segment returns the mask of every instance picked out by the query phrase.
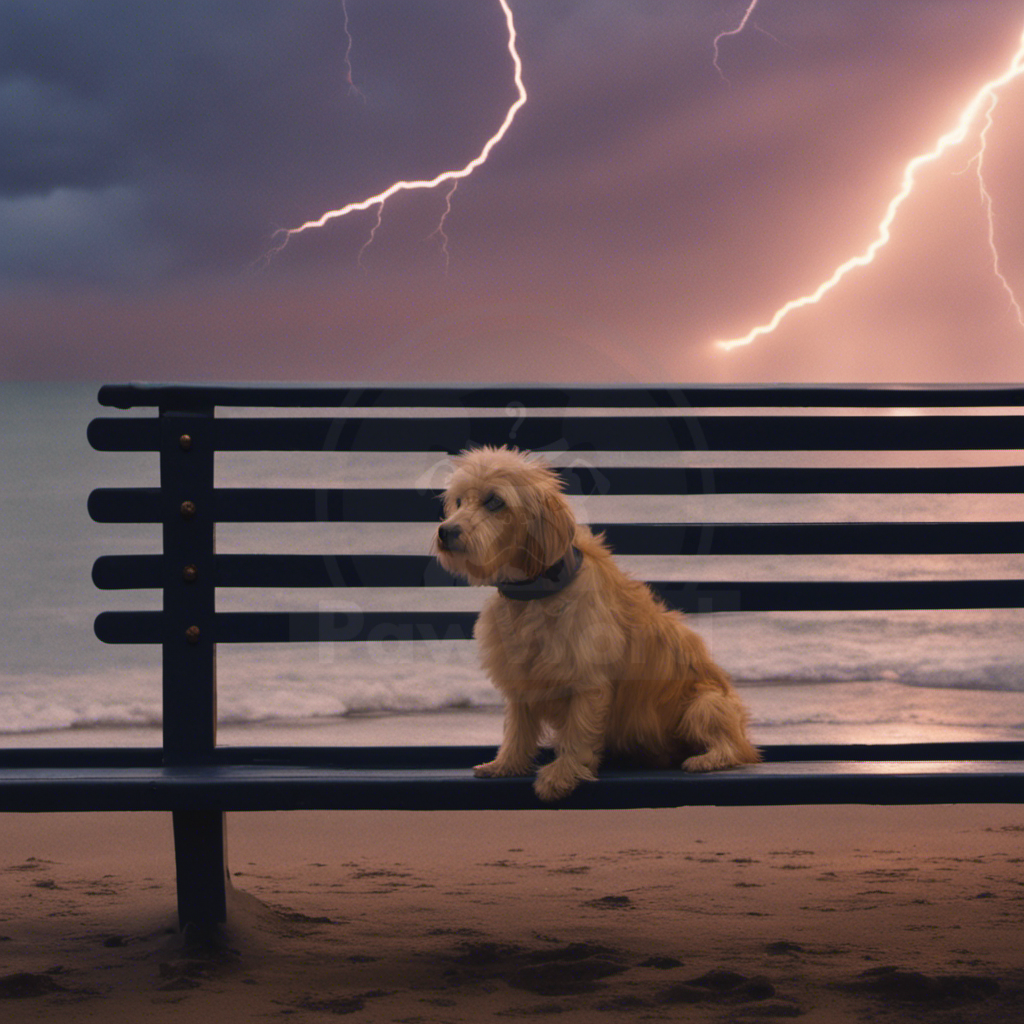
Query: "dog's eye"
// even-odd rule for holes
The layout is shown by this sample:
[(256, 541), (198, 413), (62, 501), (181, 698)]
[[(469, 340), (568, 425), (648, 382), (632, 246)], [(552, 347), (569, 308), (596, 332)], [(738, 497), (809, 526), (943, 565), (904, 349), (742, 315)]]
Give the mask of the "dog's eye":
[(505, 502), (497, 495), (492, 493), (485, 497), (482, 503), (485, 508), (492, 512), (496, 512), (505, 506)]
[(461, 506), (461, 498), (456, 498), (454, 503), (456, 508), (460, 508)]

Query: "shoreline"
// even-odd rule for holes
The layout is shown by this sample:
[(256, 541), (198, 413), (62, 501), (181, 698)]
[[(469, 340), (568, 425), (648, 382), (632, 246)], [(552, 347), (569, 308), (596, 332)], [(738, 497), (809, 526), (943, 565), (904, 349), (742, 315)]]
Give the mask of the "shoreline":
[[(750, 734), (756, 745), (816, 743), (880, 743), (1003, 740), (1017, 740), (1024, 725), (1024, 692), (915, 686), (884, 679), (825, 683), (761, 681), (739, 683), (737, 689), (751, 713)], [(501, 739), (503, 710), (498, 704), (479, 707), (452, 707), (439, 710), (353, 713), (334, 717), (222, 723), (217, 731), (220, 745), (369, 746), (412, 745), (497, 745)], [(102, 746), (160, 746), (160, 726), (124, 726), (85, 727), (0, 734), (0, 748)]]
[[(336, 717), (221, 724), (218, 728), (218, 745), (241, 746), (275, 745), (290, 746), (475, 745), (497, 744), (501, 739), (502, 709), (498, 707), (456, 708), (441, 711), (360, 713)], [(162, 739), (160, 726), (101, 726), (21, 733), (0, 734), (0, 748), (103, 746), (119, 747), (142, 746), (160, 747)]]

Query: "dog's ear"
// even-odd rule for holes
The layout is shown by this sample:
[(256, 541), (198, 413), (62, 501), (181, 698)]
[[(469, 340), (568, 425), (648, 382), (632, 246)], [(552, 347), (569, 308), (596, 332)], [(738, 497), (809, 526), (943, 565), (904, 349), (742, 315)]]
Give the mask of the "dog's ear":
[(574, 537), (576, 526), (574, 517), (568, 503), (561, 494), (548, 492), (542, 495), (536, 508), (530, 510), (520, 546), (518, 567), (529, 577), (537, 576), (565, 555)]

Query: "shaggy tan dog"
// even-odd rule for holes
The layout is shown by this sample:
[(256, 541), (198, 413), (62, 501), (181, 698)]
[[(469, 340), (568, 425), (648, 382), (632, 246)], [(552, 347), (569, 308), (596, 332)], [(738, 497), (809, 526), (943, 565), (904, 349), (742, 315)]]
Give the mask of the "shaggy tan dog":
[(640, 757), (648, 764), (666, 767), (681, 764), (686, 771), (710, 771), (758, 761), (760, 756), (745, 735), (747, 714), (724, 672), (712, 661), (703, 642), (641, 582), (620, 571), (602, 537), (576, 523), (557, 474), (541, 462), (514, 449), (485, 447), (461, 453), (445, 492), (443, 521), (436, 532), (436, 556), (444, 568), (474, 584), (498, 587), (481, 612), (474, 631), (485, 670), (506, 701), (505, 733), (495, 760), (475, 767), (477, 776), (529, 775), (542, 737), (553, 742), (556, 758), (539, 769), (533, 788), (547, 802), (567, 796), (582, 780), (593, 780), (605, 750)]

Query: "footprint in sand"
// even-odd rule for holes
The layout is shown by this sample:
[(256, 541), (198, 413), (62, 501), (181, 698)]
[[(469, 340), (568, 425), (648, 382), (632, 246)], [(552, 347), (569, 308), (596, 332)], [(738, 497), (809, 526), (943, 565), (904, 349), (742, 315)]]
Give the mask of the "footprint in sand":
[(856, 981), (841, 986), (848, 991), (866, 994), (909, 1003), (928, 1004), (936, 1006), (951, 1006), (980, 1001), (995, 995), (1001, 990), (999, 984), (994, 978), (964, 975), (947, 975), (931, 976), (915, 971), (909, 971), (893, 966), (883, 966), (863, 972)]
[(456, 967), (446, 973), (450, 984), (463, 985), (496, 979), (502, 980), (511, 987), (550, 997), (578, 994), (597, 990), (602, 979), (625, 972), (628, 968), (619, 951), (599, 944), (581, 942), (568, 944), (549, 949), (529, 950), (514, 944), (489, 941), (465, 942), (454, 960)]
[(627, 896), (621, 895), (609, 895), (586, 901), (583, 905), (599, 909), (627, 909), (632, 907), (632, 900)]
[(20, 999), (35, 998), (60, 993), (65, 993), (69, 990), (46, 974), (40, 974), (25, 972), (20, 972), (0, 977), (0, 999)]

